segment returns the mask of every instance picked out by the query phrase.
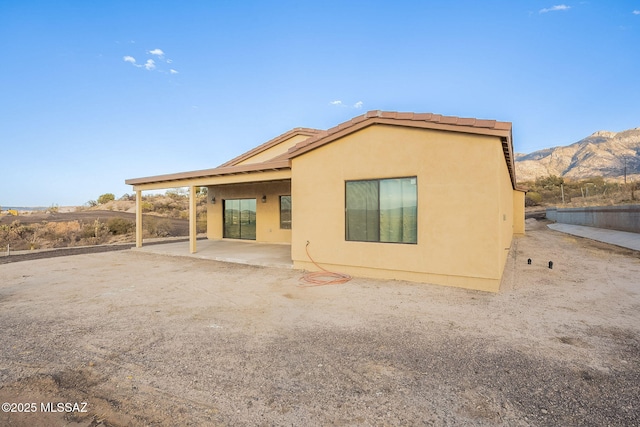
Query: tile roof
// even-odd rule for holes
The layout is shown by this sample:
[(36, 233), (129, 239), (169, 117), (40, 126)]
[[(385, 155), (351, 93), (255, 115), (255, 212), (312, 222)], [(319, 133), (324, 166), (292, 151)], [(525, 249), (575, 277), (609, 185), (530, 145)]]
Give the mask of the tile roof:
[[(374, 110), (347, 121), (325, 131), (308, 128), (295, 128), (215, 168), (211, 169), (127, 180), (125, 182), (130, 185), (164, 182), (181, 179), (196, 178), (211, 176), (219, 176), (290, 168), (291, 159), (304, 154), (344, 136), (369, 126), (377, 124), (381, 124), (449, 131), (495, 136), (501, 138), (503, 151), (513, 186), (516, 189), (516, 182), (512, 141), (512, 123), (471, 118), (464, 118), (428, 113), (393, 112)], [(297, 144), (284, 153), (266, 161), (242, 165), (237, 165), (242, 161), (262, 152), (298, 134), (307, 135), (309, 138)]]
[(501, 137), (503, 151), (514, 189), (516, 188), (515, 163), (512, 141), (512, 123), (499, 121), (470, 118), (464, 118), (428, 113), (394, 112), (373, 110), (325, 131), (297, 144), (288, 150), (287, 154), (277, 157), (291, 159), (322, 146), (348, 134), (375, 124), (384, 124), (477, 134)]
[(294, 136), (299, 135), (313, 136), (325, 132), (320, 130), (309, 128), (297, 127), (278, 136), (222, 164), (216, 168), (160, 175), (124, 180), (127, 185), (138, 185), (156, 183), (168, 183), (179, 180), (250, 173), (253, 172), (260, 172), (284, 169), (290, 169), (290, 162), (287, 156), (279, 156), (262, 162), (237, 165), (247, 159), (281, 143)]
[(342, 131), (349, 130), (346, 134), (376, 123), (447, 130), (469, 133), (502, 136), (511, 138), (511, 123), (471, 118), (462, 118), (454, 116), (444, 116), (439, 114), (402, 112), (391, 112), (374, 110), (352, 119), (306, 140), (289, 149), (289, 157), (292, 158), (325, 144), (338, 137), (344, 136)]
[(275, 146), (288, 139), (298, 135), (304, 135), (312, 137), (324, 131), (310, 128), (297, 127), (266, 142), (222, 164), (217, 167), (226, 167), (235, 165), (245, 160), (270, 148)]
[(286, 160), (271, 160), (264, 162), (251, 164), (228, 166), (185, 172), (130, 179), (124, 180), (127, 185), (137, 185), (177, 181), (187, 179), (204, 178), (209, 177), (230, 175), (243, 174), (254, 172), (258, 172), (273, 171), (285, 169), (290, 169), (290, 161)]

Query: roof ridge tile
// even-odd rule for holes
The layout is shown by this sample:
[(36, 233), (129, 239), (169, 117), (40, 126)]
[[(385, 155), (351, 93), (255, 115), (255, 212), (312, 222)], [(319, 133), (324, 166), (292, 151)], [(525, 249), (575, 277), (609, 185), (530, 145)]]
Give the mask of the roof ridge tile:
[(455, 116), (440, 116), (439, 120), (438, 122), (442, 124), (447, 124), (458, 125), (459, 117)]
[(413, 118), (413, 120), (420, 121), (431, 121), (431, 119), (433, 115), (432, 113), (414, 113)]
[(415, 114), (411, 112), (399, 112), (398, 111), (396, 119), (414, 120), (414, 118)]

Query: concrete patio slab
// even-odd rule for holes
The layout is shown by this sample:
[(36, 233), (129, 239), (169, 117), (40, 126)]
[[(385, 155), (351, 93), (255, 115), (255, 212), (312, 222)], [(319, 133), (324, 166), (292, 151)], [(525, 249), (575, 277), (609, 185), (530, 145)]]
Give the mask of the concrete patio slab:
[(606, 243), (635, 250), (640, 251), (640, 234), (636, 233), (621, 231), (598, 228), (578, 225), (559, 223), (554, 223), (547, 226), (551, 229), (557, 231)]
[(258, 243), (250, 241), (230, 240), (204, 240), (197, 240), (197, 252), (192, 254), (189, 251), (189, 243), (185, 241), (150, 245), (131, 249), (136, 251), (173, 256), (179, 256), (250, 265), (281, 268), (292, 268), (291, 249), (290, 244), (276, 244)]

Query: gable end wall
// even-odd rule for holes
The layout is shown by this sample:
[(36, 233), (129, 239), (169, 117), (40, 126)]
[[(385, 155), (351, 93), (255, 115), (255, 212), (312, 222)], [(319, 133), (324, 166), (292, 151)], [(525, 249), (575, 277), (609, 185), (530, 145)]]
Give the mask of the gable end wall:
[[(326, 268), (362, 276), (419, 281), (491, 291), (498, 290), (506, 255), (505, 248), (510, 244), (513, 216), (513, 203), (510, 179), (498, 137), (375, 124), (292, 159), (292, 197), (293, 207), (292, 256), (294, 267), (315, 270), (305, 252), (306, 241), (310, 241), (309, 250), (315, 260)], [(418, 188), (418, 244), (404, 244), (345, 241), (345, 180), (394, 178), (416, 175)]]

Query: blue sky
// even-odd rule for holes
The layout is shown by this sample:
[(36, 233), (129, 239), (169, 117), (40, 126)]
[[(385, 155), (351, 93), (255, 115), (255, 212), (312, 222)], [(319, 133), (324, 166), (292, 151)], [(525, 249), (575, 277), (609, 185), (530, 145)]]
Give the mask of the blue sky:
[(526, 153), (547, 147), (570, 144), (598, 130), (619, 131), (640, 126), (640, 1), (583, 1), (567, 2), (535, 0), (473, 1), (203, 1), (68, 1), (0, 0), (0, 14), (0, 206), (80, 205), (110, 191), (118, 197), (133, 190), (124, 179), (214, 167), (237, 155), (295, 127), (329, 128), (369, 110), (428, 112), (513, 122), (515, 150)]

